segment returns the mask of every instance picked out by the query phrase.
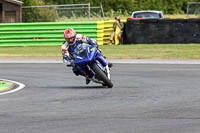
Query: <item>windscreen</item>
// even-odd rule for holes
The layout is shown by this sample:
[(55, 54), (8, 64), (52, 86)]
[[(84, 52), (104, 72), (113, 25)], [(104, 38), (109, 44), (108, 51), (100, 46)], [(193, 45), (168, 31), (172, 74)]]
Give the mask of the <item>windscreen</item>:
[(74, 54), (85, 57), (89, 57), (87, 55), (87, 50), (86, 49), (88, 45), (86, 44), (80, 44), (75, 48), (74, 53)]
[(161, 18), (161, 15), (157, 13), (153, 13), (148, 12), (144, 13), (136, 13), (134, 16), (134, 18)]

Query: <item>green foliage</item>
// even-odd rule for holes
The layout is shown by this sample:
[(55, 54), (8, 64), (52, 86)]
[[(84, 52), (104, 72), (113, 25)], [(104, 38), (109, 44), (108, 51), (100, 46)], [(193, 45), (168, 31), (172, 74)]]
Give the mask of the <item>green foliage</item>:
[(137, 5), (135, 9), (136, 10), (160, 10), (164, 12), (166, 14), (171, 14), (182, 13), (186, 12), (187, 4), (187, 0), (166, 0), (168, 1), (164, 0), (135, 0), (135, 4)]
[[(187, 4), (188, 0), (100, 0), (98, 1), (90, 0), (50, 0), (20, 0), (24, 2), (23, 6), (31, 6), (42, 5), (46, 5), (55, 4), (53, 5), (62, 4), (77, 4), (90, 3), (92, 7), (93, 6), (98, 6), (101, 4), (102, 4), (105, 12), (109, 12), (111, 10), (116, 11), (120, 10), (123, 12), (132, 12), (138, 10), (161, 10), (165, 13), (169, 14), (181, 13), (186, 12)], [(191, 2), (195, 1), (196, 2), (200, 1), (200, 0), (190, 0)]]
[[(56, 21), (56, 17), (55, 10), (54, 8), (26, 8), (28, 9), (24, 9), (22, 10), (23, 18), (23, 22), (38, 22), (42, 21), (41, 22), (45, 20), (46, 21), (53, 22), (51, 21)], [(43, 0), (22, 0), (20, 1), (24, 2), (23, 6), (40, 6), (48, 4), (54, 4), (51, 2), (46, 2)]]
[[(23, 6), (28, 6), (47, 5), (52, 5), (71, 4), (79, 4), (90, 3), (91, 6), (100, 6), (101, 3), (106, 17), (113, 17), (117, 15), (127, 16), (131, 16), (131, 14), (133, 11), (142, 10), (160, 10), (164, 12), (164, 14), (182, 14), (186, 13), (187, 9), (187, 4), (188, 0), (101, 0), (96, 1), (92, 0), (20, 0), (24, 2)], [(50, 15), (48, 14), (40, 14), (41, 10), (46, 10), (44, 9), (37, 10), (39, 11), (31, 11), (38, 14), (39, 14), (40, 17), (48, 17), (44, 15)], [(54, 14), (50, 14), (52, 16), (50, 20), (49, 18), (49, 21), (55, 20), (56, 19), (55, 12)], [(189, 0), (191, 2), (200, 2), (200, 0)], [(25, 17), (27, 18), (25, 19), (31, 20), (31, 16), (29, 15)]]

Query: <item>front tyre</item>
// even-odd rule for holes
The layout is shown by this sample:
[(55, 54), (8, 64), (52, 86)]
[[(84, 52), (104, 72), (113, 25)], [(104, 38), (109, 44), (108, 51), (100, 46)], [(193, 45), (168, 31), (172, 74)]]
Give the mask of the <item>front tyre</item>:
[(99, 78), (104, 82), (107, 87), (108, 85), (108, 88), (112, 88), (113, 86), (113, 84), (102, 70), (96, 65), (94, 65), (93, 68), (94, 71)]

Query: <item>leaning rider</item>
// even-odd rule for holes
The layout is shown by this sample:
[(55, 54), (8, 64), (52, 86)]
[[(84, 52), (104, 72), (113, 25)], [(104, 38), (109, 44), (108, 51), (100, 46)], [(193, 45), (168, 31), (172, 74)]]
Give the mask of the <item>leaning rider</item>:
[[(61, 47), (62, 54), (63, 58), (63, 62), (65, 65), (69, 67), (73, 67), (72, 70), (76, 76), (80, 75), (84, 76), (84, 74), (76, 67), (75, 62), (75, 61), (72, 54), (74, 51), (74, 50), (79, 44), (86, 43), (90, 45), (95, 46), (97, 49), (98, 47), (97, 41), (91, 38), (85, 36), (81, 34), (76, 34), (75, 30), (71, 29), (73, 28), (69, 28), (64, 31), (64, 37), (66, 41), (64, 41)], [(89, 84), (90, 80), (86, 78), (86, 84)], [(109, 66), (111, 66), (113, 65), (109, 63)]]

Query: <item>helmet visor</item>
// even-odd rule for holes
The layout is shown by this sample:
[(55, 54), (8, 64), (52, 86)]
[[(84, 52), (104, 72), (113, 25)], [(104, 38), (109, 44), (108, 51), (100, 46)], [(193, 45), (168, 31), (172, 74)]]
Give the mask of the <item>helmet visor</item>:
[(70, 44), (74, 43), (74, 41), (75, 37), (70, 37), (72, 38), (65, 38), (66, 41)]

